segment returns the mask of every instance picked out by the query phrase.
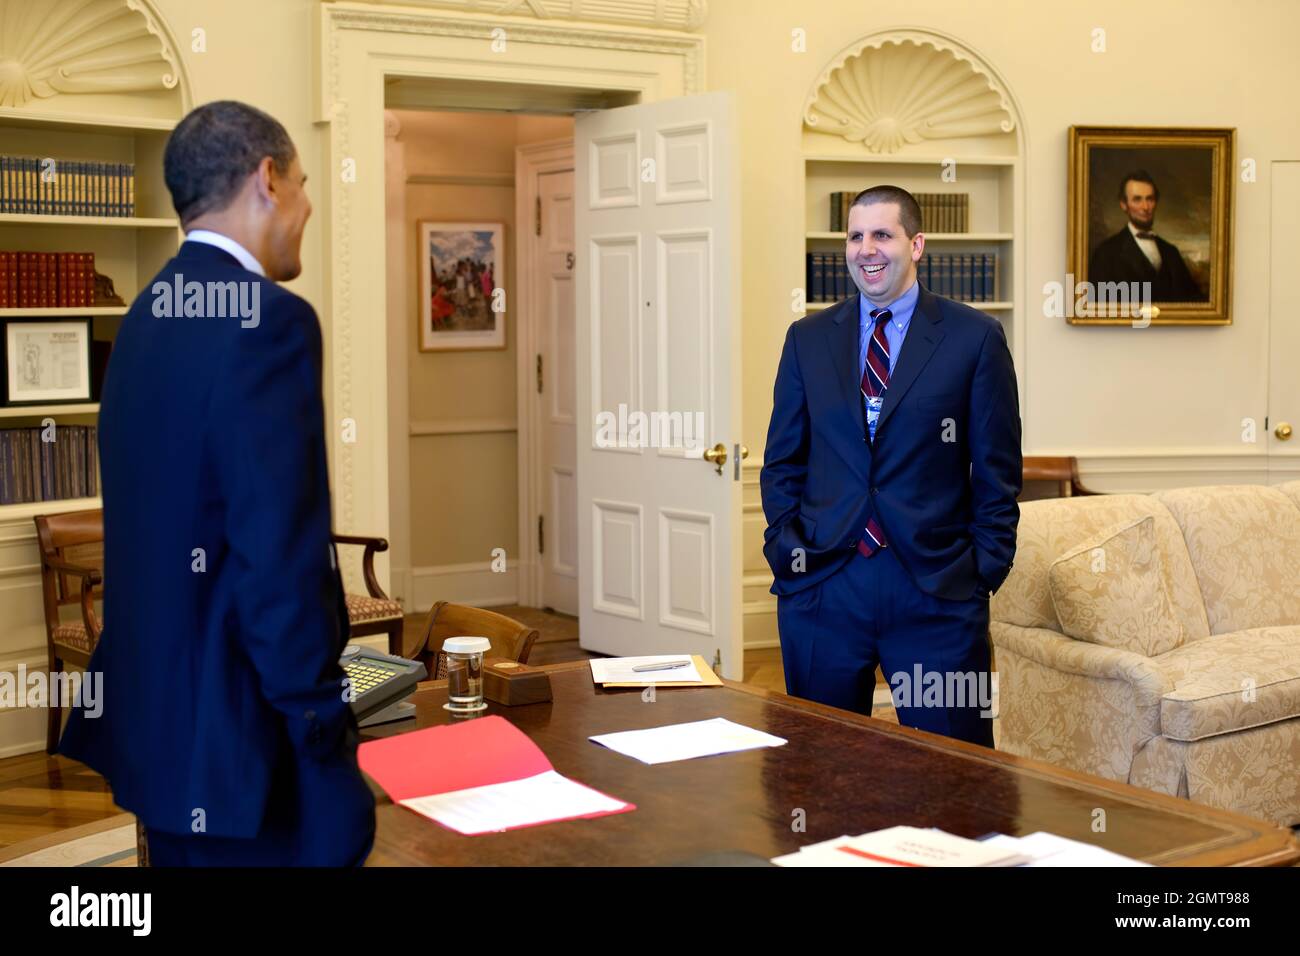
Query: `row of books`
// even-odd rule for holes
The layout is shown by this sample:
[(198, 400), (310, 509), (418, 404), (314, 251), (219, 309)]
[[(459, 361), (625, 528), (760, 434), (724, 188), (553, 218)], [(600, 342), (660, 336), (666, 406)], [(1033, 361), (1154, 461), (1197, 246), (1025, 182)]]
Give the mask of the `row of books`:
[[(60, 425), (48, 430), (43, 427), (0, 429), (0, 505), (96, 496), (98, 492), (97, 426), (81, 425)], [(54, 440), (42, 441), (43, 434)]]
[[(979, 254), (923, 255), (917, 266), (918, 279), (924, 287), (937, 294), (967, 302), (987, 302), (996, 300), (999, 283), (998, 256), (992, 252)], [(806, 253), (806, 286), (808, 300), (812, 302), (837, 301), (855, 293), (857, 289), (848, 271), (844, 256), (839, 253)]]
[[(938, 233), (963, 233), (969, 231), (969, 193), (914, 193), (922, 214), (922, 231)], [(843, 232), (847, 230), (848, 214), (853, 198), (858, 194), (853, 192), (831, 192), (830, 197), (830, 231)]]
[(0, 251), (0, 308), (33, 308), (88, 307), (95, 304), (95, 276), (94, 253)]
[(60, 160), (49, 157), (25, 157), (0, 155), (0, 213), (118, 217), (131, 217), (135, 215), (134, 164)]

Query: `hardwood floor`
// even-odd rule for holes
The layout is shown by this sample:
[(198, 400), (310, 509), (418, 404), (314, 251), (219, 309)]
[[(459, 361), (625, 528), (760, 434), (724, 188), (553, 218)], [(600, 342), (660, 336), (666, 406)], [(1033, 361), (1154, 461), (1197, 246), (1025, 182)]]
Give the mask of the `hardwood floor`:
[(123, 812), (113, 802), (107, 783), (100, 775), (79, 763), (58, 755), (49, 756), (43, 752), (0, 760), (0, 847), (7, 847), (17, 843), (117, 815)]

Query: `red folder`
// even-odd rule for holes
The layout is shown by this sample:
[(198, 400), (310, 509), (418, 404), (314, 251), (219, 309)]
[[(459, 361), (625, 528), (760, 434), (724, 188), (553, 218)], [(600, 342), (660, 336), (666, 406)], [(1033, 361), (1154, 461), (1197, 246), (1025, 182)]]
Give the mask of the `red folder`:
[[(375, 780), (394, 802), (520, 780), (555, 770), (546, 756), (529, 737), (501, 716), (491, 715), (450, 725), (438, 726), (363, 743), (358, 749), (358, 762), (361, 770)], [(626, 803), (622, 809), (539, 821), (535, 825), (563, 819), (589, 818), (635, 810), (634, 804)]]

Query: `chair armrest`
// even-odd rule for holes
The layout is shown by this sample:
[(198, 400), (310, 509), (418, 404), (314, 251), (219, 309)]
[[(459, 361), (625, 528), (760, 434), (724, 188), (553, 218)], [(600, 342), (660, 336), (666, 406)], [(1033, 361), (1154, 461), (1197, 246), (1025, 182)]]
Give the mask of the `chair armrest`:
[(92, 643), (97, 641), (100, 635), (100, 627), (94, 608), (94, 589), (102, 584), (102, 573), (96, 569), (74, 564), (52, 556), (43, 556), (42, 561), (49, 568), (81, 579), (80, 594), (80, 607), (83, 624)]
[(997, 621), (991, 623), (991, 636), (995, 647), (1004, 648), (1054, 670), (1065, 673), (1105, 680), (1122, 680), (1134, 688), (1139, 705), (1158, 706), (1163, 696), (1174, 689), (1173, 682), (1148, 658), (1132, 652), (1088, 643), (1045, 628), (1030, 628)]
[(331, 536), (334, 544), (354, 545), (365, 546), (362, 560), (363, 576), (370, 597), (382, 600), (388, 600), (388, 596), (379, 584), (374, 569), (374, 556), (376, 552), (388, 551), (389, 544), (385, 538), (356, 535), (343, 535), (335, 533)]
[(374, 551), (382, 552), (388, 550), (389, 544), (386, 539), (381, 537), (354, 535), (345, 535), (334, 533), (331, 537), (336, 544), (363, 545), (372, 547)]
[(102, 584), (102, 573), (96, 569), (71, 563), (55, 557), (47, 557), (43, 556), (42, 561), (46, 566), (63, 573), (73, 575), (82, 579), (85, 587), (92, 588)]

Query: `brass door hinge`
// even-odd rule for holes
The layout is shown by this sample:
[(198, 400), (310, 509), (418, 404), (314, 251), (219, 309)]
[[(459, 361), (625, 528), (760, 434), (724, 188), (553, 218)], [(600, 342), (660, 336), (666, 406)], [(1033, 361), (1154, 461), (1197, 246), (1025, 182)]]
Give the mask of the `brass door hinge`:
[(538, 195), (535, 202), (535, 234), (540, 237), (542, 233), (542, 224), (541, 220), (542, 210), (541, 198)]
[(544, 554), (544, 516), (539, 515), (538, 522), (538, 536), (539, 554)]
[(536, 357), (536, 369), (537, 391), (541, 395), (543, 391), (543, 356), (539, 353)]

